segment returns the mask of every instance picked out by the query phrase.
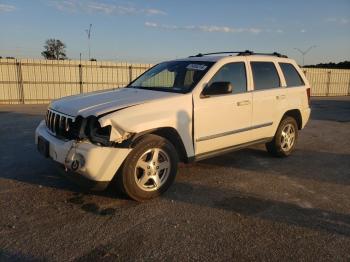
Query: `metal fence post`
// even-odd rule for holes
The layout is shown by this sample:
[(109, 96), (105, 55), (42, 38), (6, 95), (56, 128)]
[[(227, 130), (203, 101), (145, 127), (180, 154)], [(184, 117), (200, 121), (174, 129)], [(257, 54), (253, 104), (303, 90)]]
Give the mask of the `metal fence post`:
[(329, 96), (330, 90), (330, 85), (331, 81), (330, 83), (331, 77), (331, 71), (328, 71), (327, 74), (327, 87), (326, 96)]
[(16, 65), (18, 85), (19, 98), (19, 102), (23, 104), (25, 103), (24, 94), (23, 78), (22, 73), (22, 66), (21, 62), (16, 60)]
[(132, 79), (132, 71), (133, 69), (131, 64), (129, 67), (129, 83), (131, 83)]
[(80, 94), (84, 93), (83, 92), (83, 86), (82, 71), (82, 64), (79, 64), (79, 80)]

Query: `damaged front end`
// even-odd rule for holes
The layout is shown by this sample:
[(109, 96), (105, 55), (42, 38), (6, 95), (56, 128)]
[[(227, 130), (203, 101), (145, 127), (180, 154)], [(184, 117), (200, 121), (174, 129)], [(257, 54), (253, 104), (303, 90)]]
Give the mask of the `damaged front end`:
[(53, 110), (49, 109), (45, 119), (46, 126), (51, 134), (61, 139), (66, 140), (74, 140), (78, 142), (86, 140), (96, 145), (111, 147), (116, 147), (132, 136), (132, 134), (123, 130), (117, 125), (111, 122), (110, 123), (106, 123), (102, 127), (98, 117), (94, 116), (90, 116), (86, 118), (84, 118), (81, 116), (74, 117), (63, 114)]
[(35, 132), (35, 140), (39, 150), (40, 147), (46, 149), (38, 151), (42, 153), (45, 152), (44, 156), (48, 157), (61, 164), (68, 175), (73, 173), (92, 181), (103, 182), (111, 181), (117, 171), (131, 150), (130, 142), (133, 135), (120, 129), (116, 129), (110, 125), (101, 126), (100, 118), (94, 116), (84, 117), (80, 116), (74, 117), (49, 109), (44, 121), (40, 123)]

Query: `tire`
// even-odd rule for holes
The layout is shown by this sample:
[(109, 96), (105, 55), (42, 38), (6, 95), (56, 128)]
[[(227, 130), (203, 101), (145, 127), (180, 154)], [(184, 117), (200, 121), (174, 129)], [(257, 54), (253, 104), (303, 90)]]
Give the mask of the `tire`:
[(118, 175), (117, 180), (118, 186), (126, 195), (135, 200), (140, 202), (154, 198), (160, 195), (166, 191), (174, 181), (177, 172), (178, 158), (177, 152), (173, 145), (166, 139), (156, 135), (151, 134), (143, 136), (138, 142), (128, 156), (123, 164), (121, 171)]
[(274, 137), (272, 141), (266, 144), (266, 148), (269, 153), (274, 156), (279, 157), (286, 157), (290, 155), (294, 151), (298, 137), (298, 128), (296, 120), (292, 117), (286, 116), (281, 121)]

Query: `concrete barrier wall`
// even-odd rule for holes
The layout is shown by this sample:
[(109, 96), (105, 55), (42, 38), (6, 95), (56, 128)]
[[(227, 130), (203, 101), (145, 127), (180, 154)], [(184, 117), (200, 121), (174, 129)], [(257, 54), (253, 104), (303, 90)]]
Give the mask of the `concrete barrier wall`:
[[(153, 65), (150, 64), (139, 64), (123, 62), (118, 63), (105, 61), (98, 62), (66, 60), (65, 61), (47, 60), (25, 59), (18, 60), (14, 59), (0, 59), (0, 104), (16, 104), (20, 103), (33, 104), (48, 103), (53, 99), (76, 94), (106, 89), (113, 89), (123, 87)], [(305, 68), (303, 70), (311, 85), (311, 94), (314, 96), (339, 96), (350, 95), (350, 70), (321, 69)]]

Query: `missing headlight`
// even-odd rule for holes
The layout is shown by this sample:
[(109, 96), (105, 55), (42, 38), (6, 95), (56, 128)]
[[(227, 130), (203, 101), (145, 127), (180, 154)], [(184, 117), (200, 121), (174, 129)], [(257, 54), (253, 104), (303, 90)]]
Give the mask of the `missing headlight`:
[(112, 145), (112, 142), (110, 142), (111, 126), (101, 127), (100, 123), (96, 117), (89, 117), (88, 120), (86, 128), (86, 134), (90, 141), (93, 143), (99, 144), (104, 146), (108, 146)]

